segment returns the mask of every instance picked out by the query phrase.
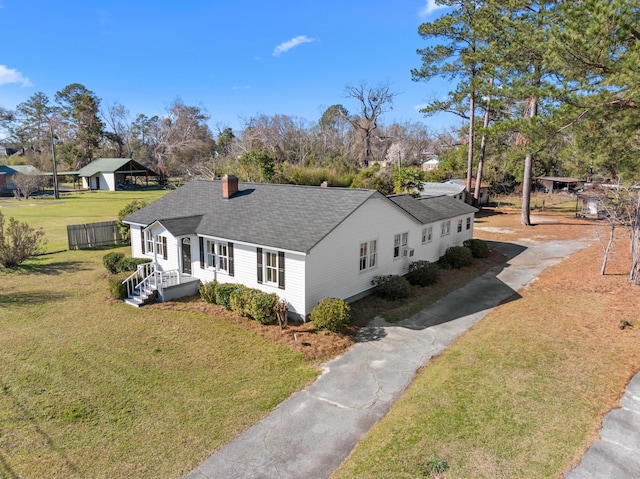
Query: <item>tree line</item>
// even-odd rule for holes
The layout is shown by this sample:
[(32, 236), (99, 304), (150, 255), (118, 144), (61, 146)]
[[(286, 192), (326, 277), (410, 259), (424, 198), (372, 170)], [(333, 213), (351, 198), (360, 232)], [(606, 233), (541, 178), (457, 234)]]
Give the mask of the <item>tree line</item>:
[[(489, 182), (497, 192), (508, 192), (521, 185), (523, 196), (522, 223), (529, 224), (529, 194), (535, 176), (546, 175), (636, 181), (640, 168), (638, 157), (640, 59), (639, 6), (623, 0), (435, 0), (440, 5), (451, 7), (436, 20), (421, 24), (417, 32), (427, 45), (417, 50), (417, 66), (410, 73), (414, 81), (427, 81), (437, 76), (447, 79), (452, 88), (446, 99), (434, 99), (422, 110), (427, 115), (445, 111), (466, 119), (463, 128), (435, 132), (422, 122), (384, 123), (384, 116), (392, 107), (396, 93), (388, 83), (347, 85), (341, 95), (346, 101), (329, 106), (315, 122), (285, 114), (257, 115), (244, 119), (238, 132), (223, 124), (213, 126), (207, 109), (175, 99), (161, 115), (132, 114), (119, 102), (106, 103), (84, 85), (73, 83), (56, 92), (52, 100), (40, 91), (12, 110), (0, 110), (0, 129), (7, 133), (3, 144), (29, 148), (35, 154), (28, 160), (43, 170), (51, 171), (51, 140), (54, 135), (60, 170), (76, 170), (96, 157), (130, 157), (168, 177), (216, 176), (231, 171), (246, 181), (317, 182), (327, 179), (336, 184), (375, 187), (386, 193), (416, 179), (439, 180), (452, 177), (466, 177), (472, 201), (471, 179)], [(406, 167), (435, 156), (441, 160), (439, 170), (423, 175)], [(365, 168), (383, 161), (395, 168)]]

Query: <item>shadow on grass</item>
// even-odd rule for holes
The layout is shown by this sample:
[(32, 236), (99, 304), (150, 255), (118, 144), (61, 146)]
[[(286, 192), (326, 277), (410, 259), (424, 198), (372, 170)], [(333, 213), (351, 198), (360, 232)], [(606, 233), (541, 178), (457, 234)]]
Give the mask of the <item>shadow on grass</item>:
[[(378, 341), (387, 335), (384, 327), (401, 327), (409, 329), (420, 330), (459, 319), (468, 316), (487, 311), (495, 307), (522, 298), (517, 292), (498, 278), (499, 274), (509, 268), (508, 261), (524, 252), (527, 248), (519, 244), (493, 241), (486, 241), (489, 247), (498, 251), (505, 256), (506, 261), (492, 267), (487, 271), (471, 280), (461, 287), (451, 291), (445, 296), (407, 318), (397, 318), (397, 321), (387, 322), (383, 328), (379, 322), (363, 327), (358, 333), (358, 342)], [(379, 316), (385, 316), (385, 312), (381, 311)]]
[(28, 274), (58, 275), (64, 273), (73, 273), (92, 269), (92, 267), (87, 265), (87, 262), (83, 261), (59, 261), (49, 262), (41, 257), (31, 258), (29, 262), (21, 264), (14, 269), (15, 271)]
[(59, 301), (64, 299), (69, 295), (58, 292), (43, 290), (39, 291), (33, 291), (26, 293), (0, 294), (0, 305), (11, 305), (20, 307), (25, 306), (39, 305)]

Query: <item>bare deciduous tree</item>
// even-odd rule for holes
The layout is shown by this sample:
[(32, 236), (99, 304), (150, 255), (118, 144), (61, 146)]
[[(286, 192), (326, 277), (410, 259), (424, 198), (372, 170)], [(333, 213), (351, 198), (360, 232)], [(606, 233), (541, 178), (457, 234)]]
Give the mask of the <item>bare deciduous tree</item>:
[(371, 140), (378, 127), (378, 120), (382, 114), (392, 109), (393, 99), (397, 93), (392, 92), (389, 83), (383, 83), (374, 87), (368, 85), (363, 83), (354, 86), (350, 85), (345, 86), (345, 90), (347, 97), (359, 101), (359, 115), (346, 118), (354, 129), (359, 132), (363, 140), (364, 149), (363, 154), (363, 163), (365, 167), (368, 166), (371, 149)]
[(39, 175), (35, 175), (20, 173), (14, 175), (12, 180), (15, 186), (18, 199), (21, 195), (26, 201), (34, 193), (44, 186), (44, 178)]

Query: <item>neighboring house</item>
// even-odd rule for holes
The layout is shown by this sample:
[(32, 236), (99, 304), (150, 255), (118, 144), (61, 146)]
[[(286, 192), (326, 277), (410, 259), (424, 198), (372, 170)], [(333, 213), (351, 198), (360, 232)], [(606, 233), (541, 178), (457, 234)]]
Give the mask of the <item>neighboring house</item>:
[(107, 190), (111, 191), (127, 189), (133, 185), (137, 184), (139, 178), (144, 178), (147, 186), (150, 177), (156, 179), (159, 175), (130, 158), (98, 158), (79, 170), (78, 174), (82, 181), (82, 186), (84, 189), (99, 190)]
[(465, 185), (457, 183), (443, 182), (422, 182), (423, 191), (420, 191), (420, 195), (424, 197), (430, 197), (446, 195), (456, 199), (464, 201), (465, 197)]
[[(489, 190), (491, 185), (485, 182), (481, 182), (479, 192), (478, 205), (484, 205), (489, 203)], [(466, 179), (450, 179), (443, 183), (455, 184), (459, 184), (464, 186), (465, 192), (467, 183)], [(476, 179), (472, 178), (470, 195), (473, 196), (475, 192), (476, 183)]]
[[(191, 280), (239, 283), (268, 292), (274, 292), (288, 302), (290, 316), (305, 319), (320, 300), (330, 297), (353, 301), (370, 293), (373, 276), (405, 273), (409, 262), (417, 260), (437, 261), (448, 247), (461, 244), (472, 236), (475, 208), (446, 196), (419, 200), (407, 195), (385, 196), (374, 190), (251, 183), (239, 183), (235, 176), (226, 176), (220, 181), (194, 180), (124, 219), (131, 227), (132, 256), (152, 258), (158, 271), (171, 278), (170, 282), (178, 285)], [(178, 297), (173, 290), (159, 288), (160, 300)], [(197, 293), (197, 282), (190, 286), (191, 294)]]
[(32, 176), (41, 176), (44, 174), (35, 167), (31, 165), (0, 165), (0, 176), (4, 177), (0, 181), (0, 193), (4, 193), (15, 190), (16, 186), (12, 178), (17, 174), (22, 174)]
[(421, 170), (422, 172), (426, 172), (438, 169), (439, 161), (437, 158), (432, 158), (427, 160), (423, 160), (421, 163)]

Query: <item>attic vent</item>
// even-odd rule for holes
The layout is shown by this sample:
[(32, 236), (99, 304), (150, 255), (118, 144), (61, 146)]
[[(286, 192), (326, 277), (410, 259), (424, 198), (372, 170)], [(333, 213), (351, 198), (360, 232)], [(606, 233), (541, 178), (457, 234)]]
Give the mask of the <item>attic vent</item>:
[(233, 175), (224, 175), (222, 178), (222, 194), (224, 199), (228, 199), (230, 198), (239, 191), (238, 182), (238, 178)]

